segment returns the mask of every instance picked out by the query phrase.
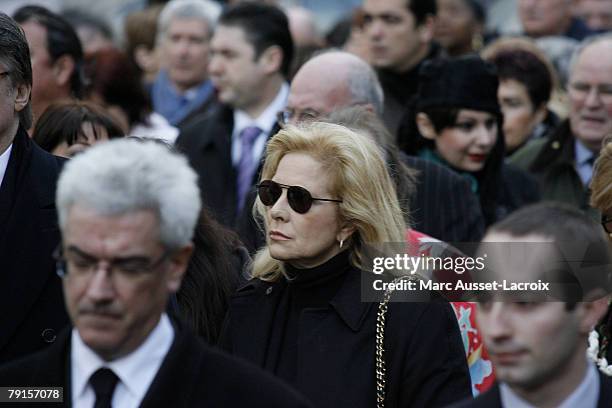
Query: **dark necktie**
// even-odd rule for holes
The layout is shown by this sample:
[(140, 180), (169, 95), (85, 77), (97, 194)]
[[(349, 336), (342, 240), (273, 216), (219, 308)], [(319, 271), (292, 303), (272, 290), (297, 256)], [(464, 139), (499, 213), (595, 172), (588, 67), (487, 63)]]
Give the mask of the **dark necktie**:
[(113, 373), (113, 371), (107, 368), (100, 368), (91, 376), (89, 381), (95, 393), (96, 397), (94, 408), (112, 408), (111, 402), (114, 390), (119, 378)]
[(237, 209), (237, 214), (239, 214), (243, 207), (246, 196), (251, 186), (255, 167), (252, 150), (255, 141), (262, 131), (259, 127), (251, 126), (244, 129), (240, 132), (241, 151), (241, 155), (237, 171), (237, 194), (238, 202)]

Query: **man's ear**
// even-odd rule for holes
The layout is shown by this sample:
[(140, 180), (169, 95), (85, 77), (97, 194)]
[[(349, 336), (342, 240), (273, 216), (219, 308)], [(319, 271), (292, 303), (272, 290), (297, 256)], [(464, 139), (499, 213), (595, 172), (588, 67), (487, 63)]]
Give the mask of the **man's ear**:
[(264, 69), (266, 73), (271, 74), (278, 72), (280, 72), (283, 61), (283, 53), (282, 49), (278, 46), (274, 45), (269, 47), (262, 52), (258, 59), (259, 63)]
[(424, 112), (419, 112), (416, 117), (416, 123), (419, 131), (421, 135), (427, 139), (435, 140), (437, 133), (433, 124), (428, 116)]
[(18, 112), (22, 111), (27, 105), (30, 100), (31, 90), (31, 86), (23, 84), (16, 86), (16, 90), (14, 110)]
[(428, 44), (432, 41), (434, 36), (434, 32), (435, 16), (428, 14), (425, 19), (417, 28), (418, 33), (420, 40), (422, 44)]
[(73, 72), (76, 68), (74, 60), (70, 55), (64, 54), (58, 58), (53, 64), (53, 71), (55, 78), (56, 83), (60, 86), (64, 86), (69, 85), (70, 80)]
[(176, 293), (179, 289), (194, 249), (194, 245), (190, 242), (189, 244), (175, 251), (169, 261), (170, 265), (167, 277), (167, 288), (170, 293)]
[(610, 295), (606, 296), (603, 296), (595, 300), (578, 303), (577, 307), (581, 308), (580, 322), (580, 326), (579, 328), (581, 333), (588, 334), (601, 320), (607, 312), (609, 305)]

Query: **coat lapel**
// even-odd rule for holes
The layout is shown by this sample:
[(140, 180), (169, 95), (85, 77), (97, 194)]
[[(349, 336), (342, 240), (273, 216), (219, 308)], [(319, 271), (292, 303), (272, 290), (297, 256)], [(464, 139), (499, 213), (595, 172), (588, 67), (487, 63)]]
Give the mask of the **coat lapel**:
[(282, 281), (272, 283), (260, 281), (251, 281), (237, 292), (232, 301), (231, 316), (231, 325), (232, 353), (243, 357), (261, 367), (265, 364), (266, 353), (272, 332), (273, 325), (277, 308), (282, 296), (282, 292), (286, 284)]

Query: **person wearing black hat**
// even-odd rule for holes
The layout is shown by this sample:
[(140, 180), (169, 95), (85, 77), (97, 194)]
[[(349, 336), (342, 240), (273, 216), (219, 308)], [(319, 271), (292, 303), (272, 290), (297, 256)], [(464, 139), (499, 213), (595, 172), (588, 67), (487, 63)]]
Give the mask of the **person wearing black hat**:
[(407, 142), (404, 147), (408, 153), (446, 165), (470, 180), (473, 189), (479, 196), (486, 224), (489, 225), (525, 204), (537, 201), (539, 196), (536, 182), (524, 172), (503, 163), (505, 145), (501, 125), (503, 121), (497, 98), (498, 79), (494, 66), (475, 56), (467, 56), (454, 59), (439, 59), (426, 62), (419, 73), (419, 86), (413, 107), (406, 114), (401, 131)]

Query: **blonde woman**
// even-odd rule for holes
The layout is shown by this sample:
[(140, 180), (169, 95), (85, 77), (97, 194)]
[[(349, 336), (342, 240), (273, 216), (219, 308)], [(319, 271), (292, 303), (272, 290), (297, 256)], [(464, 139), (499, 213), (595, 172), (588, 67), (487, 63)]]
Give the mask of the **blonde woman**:
[[(315, 123), (303, 128), (288, 126), (270, 140), (258, 190), (257, 210), (265, 221), (267, 244), (256, 256), (253, 269), (253, 279), (233, 297), (221, 342), (225, 349), (270, 371), (294, 386), (318, 407), (373, 407), (376, 403), (376, 334), (378, 303), (361, 302), (361, 281), (373, 275), (366, 269), (365, 244), (403, 243), (406, 227), (393, 185), (381, 155), (373, 141), (342, 126), (325, 123)], [(386, 363), (385, 406), (390, 407), (430, 407), (443, 406), (471, 395), (468, 369), (453, 309), (445, 301), (432, 301), (427, 303), (389, 303), (385, 321), (384, 352), (378, 354)]]

